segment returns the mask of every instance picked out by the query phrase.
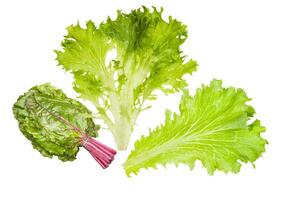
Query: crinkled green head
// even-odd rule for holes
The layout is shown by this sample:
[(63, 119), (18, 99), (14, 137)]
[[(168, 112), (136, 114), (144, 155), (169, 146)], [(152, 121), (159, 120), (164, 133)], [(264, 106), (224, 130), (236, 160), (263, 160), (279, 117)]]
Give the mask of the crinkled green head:
[(45, 157), (51, 157), (56, 156), (63, 161), (74, 160), (79, 150), (82, 135), (86, 134), (92, 137), (98, 136), (97, 135), (98, 126), (94, 124), (92, 117), (92, 113), (83, 105), (79, 102), (67, 97), (61, 90), (54, 87), (49, 84), (41, 84), (43, 85), (35, 86), (23, 95), (19, 97), (13, 107), (14, 117), (18, 120), (20, 129), (24, 136), (30, 140), (34, 148), (38, 150)]
[(125, 150), (126, 149), (137, 118), (147, 105), (144, 101), (157, 99), (156, 91), (161, 91), (166, 94), (170, 94), (178, 92), (186, 88), (187, 84), (184, 75), (192, 74), (196, 70), (197, 66), (196, 61), (187, 58), (183, 53), (180, 48), (187, 38), (187, 26), (169, 16), (167, 20), (162, 17), (163, 8), (160, 10), (143, 7), (126, 14), (119, 10), (116, 19), (109, 18), (98, 26), (91, 21), (86, 22), (86, 26), (82, 27), (78, 24), (67, 27), (67, 34), (61, 44), (63, 49), (56, 51), (58, 63), (62, 66), (64, 70), (73, 74), (74, 78), (74, 90), (79, 93), (80, 97), (93, 103), (96, 107), (100, 116), (106, 124), (113, 135), (119, 149)]

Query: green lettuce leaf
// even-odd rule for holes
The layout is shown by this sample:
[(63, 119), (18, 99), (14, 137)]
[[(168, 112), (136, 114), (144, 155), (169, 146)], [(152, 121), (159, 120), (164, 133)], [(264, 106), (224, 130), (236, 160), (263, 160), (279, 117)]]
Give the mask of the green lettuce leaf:
[(156, 168), (158, 164), (165, 165), (173, 162), (176, 166), (180, 163), (187, 165), (192, 169), (196, 160), (201, 161), (202, 165), (206, 168), (209, 174), (213, 174), (215, 170), (237, 173), (240, 169), (242, 163), (253, 163), (265, 150), (265, 145), (268, 142), (259, 135), (266, 130), (260, 124), (260, 120), (251, 120), (255, 112), (252, 106), (245, 104), (250, 100), (242, 89), (231, 88), (223, 88), (221, 80), (213, 80), (209, 86), (204, 86), (197, 91), (193, 98), (186, 91), (183, 95), (179, 106), (180, 114), (173, 113), (166, 111), (166, 119), (164, 124), (151, 131), (149, 136), (143, 137), (135, 143), (135, 149), (132, 151), (124, 165), (127, 175), (133, 173), (137, 174), (141, 168)]
[(24, 136), (31, 141), (33, 147), (46, 157), (50, 157), (57, 156), (61, 161), (75, 160), (78, 153), (82, 135), (87, 135), (91, 137), (96, 137), (99, 126), (95, 125), (92, 118), (92, 113), (83, 105), (79, 102), (69, 98), (60, 90), (48, 84), (41, 84), (43, 85), (35, 86), (23, 95), (19, 97), (13, 107), (14, 117), (18, 120), (20, 129)]
[[(186, 26), (171, 17), (166, 22), (162, 17), (162, 10), (158, 11), (155, 8), (151, 11), (145, 7), (140, 8), (142, 9), (133, 10), (128, 15), (119, 11), (115, 20), (109, 19), (96, 27), (92, 21), (88, 21), (85, 28), (80, 27), (80, 24), (72, 25), (67, 28), (68, 33), (62, 43), (63, 50), (56, 51), (58, 62), (65, 70), (71, 72), (74, 76), (74, 89), (79, 93), (82, 98), (90, 101), (95, 105), (99, 112), (100, 118), (104, 120), (114, 137), (117, 144), (118, 149), (126, 150), (129, 140), (134, 125), (140, 112), (144, 109), (143, 105), (145, 101), (155, 99), (155, 91), (160, 90), (167, 94), (174, 93), (184, 89), (187, 85), (186, 81), (182, 78), (186, 74), (190, 74), (196, 70), (197, 63), (192, 60), (187, 60), (180, 49), (180, 45), (187, 39), (187, 31)], [(112, 59), (113, 52), (117, 55)]]

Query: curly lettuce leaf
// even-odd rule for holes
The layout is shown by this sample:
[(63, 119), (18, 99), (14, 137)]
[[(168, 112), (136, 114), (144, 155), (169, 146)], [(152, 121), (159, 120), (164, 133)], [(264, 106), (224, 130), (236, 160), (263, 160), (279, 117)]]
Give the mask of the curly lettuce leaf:
[[(196, 70), (197, 63), (192, 60), (187, 60), (180, 49), (181, 44), (187, 39), (187, 31), (186, 26), (171, 17), (166, 22), (162, 17), (162, 10), (158, 11), (155, 8), (151, 11), (145, 7), (140, 8), (142, 9), (133, 10), (128, 15), (119, 11), (117, 17), (113, 20), (109, 18), (97, 27), (92, 21), (88, 21), (84, 29), (78, 24), (74, 26), (72, 25), (67, 28), (68, 33), (62, 43), (63, 50), (56, 52), (59, 65), (63, 66), (64, 70), (71, 72), (74, 76), (74, 89), (79, 93), (82, 98), (90, 101), (95, 105), (99, 112), (100, 118), (104, 120), (108, 127), (112, 132), (119, 149), (126, 150), (133, 127), (139, 114), (143, 109), (143, 105), (145, 101), (155, 99), (155, 91), (160, 90), (167, 94), (174, 93), (184, 89), (187, 85), (186, 81), (182, 78), (186, 74), (190, 74)], [(111, 52), (116, 52), (116, 57), (111, 60)]]
[(135, 146), (124, 165), (125, 170), (128, 176), (132, 173), (137, 174), (141, 168), (147, 168), (149, 167), (156, 168), (158, 163), (164, 166), (169, 163), (173, 163), (177, 166), (180, 163), (187, 165), (192, 169), (196, 160), (201, 161), (202, 165), (206, 168), (209, 174), (213, 174), (215, 170), (237, 173), (240, 169), (242, 163), (253, 163), (265, 150), (265, 145), (268, 142), (259, 135), (266, 130), (258, 120), (251, 121), (255, 112), (253, 107), (245, 104), (250, 100), (242, 89), (238, 89), (231, 87), (223, 89), (221, 80), (213, 80), (210, 85), (199, 88), (193, 98), (186, 91), (183, 95), (179, 106), (180, 114), (172, 113), (167, 110), (165, 123), (154, 130), (150, 132), (149, 136), (143, 137), (135, 143)]
[(56, 156), (63, 161), (70, 161), (76, 159), (76, 156), (79, 150), (80, 142), (82, 135), (85, 134), (91, 137), (96, 137), (97, 135), (98, 126), (94, 124), (91, 112), (83, 105), (79, 102), (69, 98), (60, 90), (48, 84), (43, 84), (34, 87), (18, 98), (17, 102), (13, 105), (13, 112), (15, 117), (19, 123), (19, 127), (24, 136), (31, 141), (34, 148), (40, 152), (43, 156), (53, 158), (51, 157)]

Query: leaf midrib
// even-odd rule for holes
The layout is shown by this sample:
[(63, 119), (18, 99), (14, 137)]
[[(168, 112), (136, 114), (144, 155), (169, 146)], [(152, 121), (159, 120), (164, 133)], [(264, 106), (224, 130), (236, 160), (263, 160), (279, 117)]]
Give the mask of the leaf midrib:
[(70, 122), (63, 117), (59, 114), (57, 114), (45, 107), (46, 106), (41, 105), (41, 103), (37, 101), (35, 95), (33, 95), (33, 100), (34, 98), (35, 103), (48, 113), (62, 123), (70, 127), (75, 131), (81, 134), (81, 135), (85, 135), (85, 134), (81, 129)]

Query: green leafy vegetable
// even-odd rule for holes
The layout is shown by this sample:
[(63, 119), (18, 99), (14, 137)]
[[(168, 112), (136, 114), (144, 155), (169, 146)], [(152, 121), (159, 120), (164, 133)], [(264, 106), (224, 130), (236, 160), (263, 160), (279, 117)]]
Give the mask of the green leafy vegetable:
[[(74, 26), (72, 25), (67, 28), (68, 33), (62, 43), (63, 51), (56, 51), (59, 64), (67, 71), (71, 72), (74, 76), (74, 89), (79, 93), (82, 98), (90, 101), (95, 105), (99, 112), (99, 114), (113, 134), (119, 150), (126, 150), (133, 127), (140, 112), (144, 109), (143, 105), (145, 101), (155, 99), (155, 90), (160, 90), (167, 94), (176, 92), (185, 88), (187, 84), (183, 78), (183, 74), (190, 74), (196, 70), (197, 63), (192, 60), (185, 61), (185, 57), (180, 50), (180, 45), (187, 39), (187, 33), (186, 26), (171, 17), (166, 21), (161, 17), (163, 10), (157, 11), (155, 8), (151, 11), (145, 7), (141, 9), (133, 10), (130, 14), (125, 14), (119, 11), (116, 20), (108, 19), (97, 28), (92, 21), (88, 21), (84, 29), (78, 24)], [(112, 59), (113, 52), (117, 55)]]
[(92, 137), (96, 137), (99, 126), (95, 125), (93, 121), (91, 112), (79, 102), (69, 98), (60, 90), (48, 84), (43, 84), (32, 88), (23, 95), (19, 97), (13, 107), (14, 117), (18, 120), (20, 129), (24, 136), (31, 141), (33, 147), (39, 151), (43, 156), (53, 158), (51, 157), (56, 156), (63, 161), (71, 161), (75, 159), (81, 145), (86, 148), (100, 165), (104, 168), (108, 167), (116, 152), (108, 147), (91, 138)]
[(166, 119), (164, 124), (151, 131), (149, 136), (143, 137), (135, 143), (135, 150), (131, 152), (124, 166), (127, 174), (133, 173), (137, 174), (141, 168), (147, 168), (149, 167), (156, 168), (157, 163), (165, 166), (168, 163), (173, 163), (177, 165), (180, 163), (186, 164), (192, 169), (196, 160), (200, 160), (202, 164), (207, 170), (209, 174), (213, 174), (215, 170), (237, 173), (240, 169), (241, 163), (254, 162), (265, 150), (265, 145), (268, 142), (259, 135), (266, 130), (260, 124), (260, 120), (255, 120), (250, 123), (255, 112), (252, 106), (245, 104), (250, 100), (242, 89), (228, 88), (223, 88), (221, 80), (213, 80), (209, 86), (204, 86), (197, 91), (194, 97), (189, 96), (188, 92), (184, 93), (179, 106), (180, 114), (173, 114), (169, 111), (166, 112)]

